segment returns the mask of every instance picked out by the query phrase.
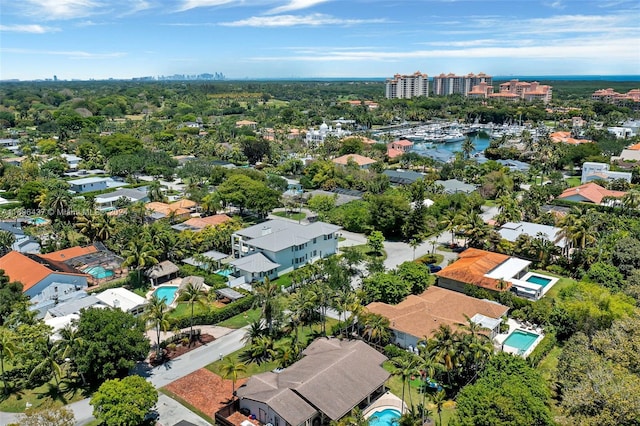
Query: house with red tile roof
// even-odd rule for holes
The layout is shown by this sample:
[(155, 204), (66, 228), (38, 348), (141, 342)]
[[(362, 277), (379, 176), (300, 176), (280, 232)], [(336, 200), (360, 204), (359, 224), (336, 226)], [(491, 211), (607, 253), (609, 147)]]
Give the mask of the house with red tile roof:
[(372, 164), (376, 163), (377, 161), (373, 159), (357, 154), (347, 154), (342, 156), (335, 158), (331, 161), (335, 164), (341, 165), (345, 166), (351, 161), (355, 162), (361, 169), (366, 169)]
[(396, 305), (391, 305), (380, 302), (374, 302), (366, 306), (367, 311), (386, 317), (389, 321), (395, 344), (405, 348), (411, 346), (415, 348), (419, 340), (432, 337), (442, 325), (450, 326), (454, 331), (468, 324), (466, 316), (474, 322), (491, 331), (487, 334), (492, 338), (499, 333), (501, 317), (507, 314), (509, 308), (496, 302), (478, 299), (458, 292), (435, 286), (431, 286), (420, 295), (410, 295), (403, 301)]
[(574, 145), (585, 143), (592, 143), (592, 140), (584, 139), (576, 139), (571, 136), (571, 132), (567, 131), (558, 131), (550, 134), (549, 136), (552, 141), (558, 143), (564, 143)]
[(218, 226), (233, 219), (225, 214), (215, 214), (215, 215), (204, 217), (196, 217), (189, 219), (186, 221), (172, 226), (173, 229), (180, 231), (187, 230), (191, 230), (195, 232), (201, 231), (208, 226)]
[(31, 310), (37, 310), (43, 315), (50, 308), (60, 302), (84, 296), (89, 276), (78, 271), (62, 262), (33, 254), (23, 254), (12, 250), (0, 259), (0, 267), (12, 282), (20, 282), (23, 286), (23, 292), (32, 302)]
[(590, 203), (601, 205), (611, 205), (611, 199), (618, 199), (623, 197), (627, 193), (623, 191), (619, 191), (609, 190), (592, 182), (590, 182), (577, 187), (569, 188), (562, 192), (557, 198), (568, 201)]

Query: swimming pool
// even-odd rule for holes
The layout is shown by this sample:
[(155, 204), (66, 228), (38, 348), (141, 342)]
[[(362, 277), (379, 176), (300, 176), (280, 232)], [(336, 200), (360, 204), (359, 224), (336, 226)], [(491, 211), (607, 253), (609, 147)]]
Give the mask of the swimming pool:
[(519, 353), (523, 354), (532, 346), (534, 342), (538, 339), (539, 335), (535, 333), (532, 333), (521, 330), (515, 330), (510, 334), (504, 342), (504, 345), (507, 346), (518, 349)]
[(552, 280), (552, 279), (544, 277), (537, 275), (531, 274), (526, 280), (527, 282), (540, 285), (543, 287), (549, 284)]
[(178, 286), (163, 286), (158, 288), (152, 293), (160, 299), (164, 301), (167, 306), (173, 303), (176, 297), (178, 289)]
[(30, 219), (28, 222), (34, 225), (42, 225), (48, 223), (48, 220), (41, 217), (37, 217)]
[(216, 274), (221, 276), (226, 277), (230, 276), (232, 274), (232, 270), (230, 269), (220, 269), (214, 272), (216, 273)]
[(83, 273), (84, 272), (91, 275), (95, 278), (97, 279), (101, 279), (110, 277), (114, 275), (114, 273), (112, 270), (108, 270), (101, 266), (92, 266), (94, 267), (90, 267), (83, 269)]
[(391, 409), (387, 408), (380, 411), (374, 412), (368, 419), (370, 426), (391, 426), (395, 424), (394, 420), (401, 418), (401, 413), (395, 409)]

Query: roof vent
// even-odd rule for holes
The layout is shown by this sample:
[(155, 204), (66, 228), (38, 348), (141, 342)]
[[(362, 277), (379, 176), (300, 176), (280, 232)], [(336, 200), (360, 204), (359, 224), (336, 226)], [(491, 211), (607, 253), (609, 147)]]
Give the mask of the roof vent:
[(272, 230), (271, 227), (264, 226), (262, 229), (261, 234), (262, 236), (266, 235), (271, 234)]

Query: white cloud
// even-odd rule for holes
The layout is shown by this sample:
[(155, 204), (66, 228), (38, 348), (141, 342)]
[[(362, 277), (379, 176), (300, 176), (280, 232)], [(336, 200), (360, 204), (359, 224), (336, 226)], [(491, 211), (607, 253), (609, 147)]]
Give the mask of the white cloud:
[(126, 56), (126, 53), (122, 52), (99, 53), (95, 53), (83, 51), (63, 51), (41, 50), (24, 49), (14, 48), (2, 48), (0, 51), (7, 53), (31, 55), (43, 55), (62, 56), (66, 56), (70, 59), (108, 59)]
[(271, 9), (266, 13), (272, 14), (276, 14), (284, 12), (288, 12), (296, 10), (300, 10), (312, 7), (318, 4), (324, 3), (331, 0), (290, 0), (287, 4)]
[(4, 25), (0, 24), (0, 31), (5, 32), (17, 32), (22, 33), (41, 34), (59, 31), (59, 29), (51, 27), (46, 27), (36, 24), (27, 24), (23, 25), (19, 24), (9, 25)]
[(603, 40), (597, 37), (589, 39), (576, 39), (568, 43), (564, 41), (548, 45), (539, 44), (527, 46), (497, 46), (475, 47), (456, 49), (440, 49), (405, 51), (406, 52), (391, 51), (328, 49), (311, 51), (307, 48), (291, 56), (255, 57), (253, 61), (282, 61), (289, 60), (314, 62), (321, 61), (333, 61), (337, 62), (354, 61), (399, 61), (409, 59), (415, 60), (419, 59), (428, 60), (443, 58), (482, 59), (486, 58), (548, 60), (592, 60), (599, 63), (601, 58), (605, 58), (609, 61), (637, 61), (639, 55), (636, 47), (638, 40), (631, 38), (625, 38), (613, 40)]
[(556, 1), (545, 3), (545, 5), (551, 8), (556, 9), (563, 9), (566, 7), (561, 0), (556, 0)]
[(23, 7), (27, 9), (27, 13), (31, 15), (40, 16), (45, 19), (51, 20), (60, 19), (71, 19), (89, 16), (93, 14), (97, 8), (101, 7), (101, 3), (93, 0), (24, 0)]
[(220, 25), (232, 27), (282, 27), (305, 26), (343, 25), (344, 26), (373, 23), (380, 23), (387, 22), (383, 19), (372, 19), (368, 20), (352, 19), (345, 19), (337, 18), (324, 14), (313, 14), (305, 16), (293, 15), (282, 15), (263, 17), (253, 17), (246, 19), (237, 21), (221, 23)]
[(178, 11), (185, 11), (190, 10), (195, 8), (206, 7), (211, 7), (224, 5), (232, 3), (237, 2), (237, 0), (183, 0), (181, 5), (178, 9)]

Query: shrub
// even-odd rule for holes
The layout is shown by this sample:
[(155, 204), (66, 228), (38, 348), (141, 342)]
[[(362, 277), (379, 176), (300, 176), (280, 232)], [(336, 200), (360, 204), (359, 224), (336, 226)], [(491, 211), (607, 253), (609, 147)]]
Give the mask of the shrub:
[[(197, 325), (209, 325), (216, 324), (250, 309), (254, 302), (255, 297), (252, 295), (248, 295), (243, 298), (231, 303), (220, 309), (216, 309), (194, 315), (193, 319), (193, 323)], [(171, 329), (176, 328), (180, 328), (180, 329), (189, 327), (191, 323), (191, 317), (188, 315), (178, 317), (173, 317), (169, 319), (169, 323)]]
[(548, 332), (545, 336), (528, 357), (527, 360), (532, 367), (536, 367), (545, 356), (549, 353), (552, 348), (556, 345), (557, 341), (555, 332)]

